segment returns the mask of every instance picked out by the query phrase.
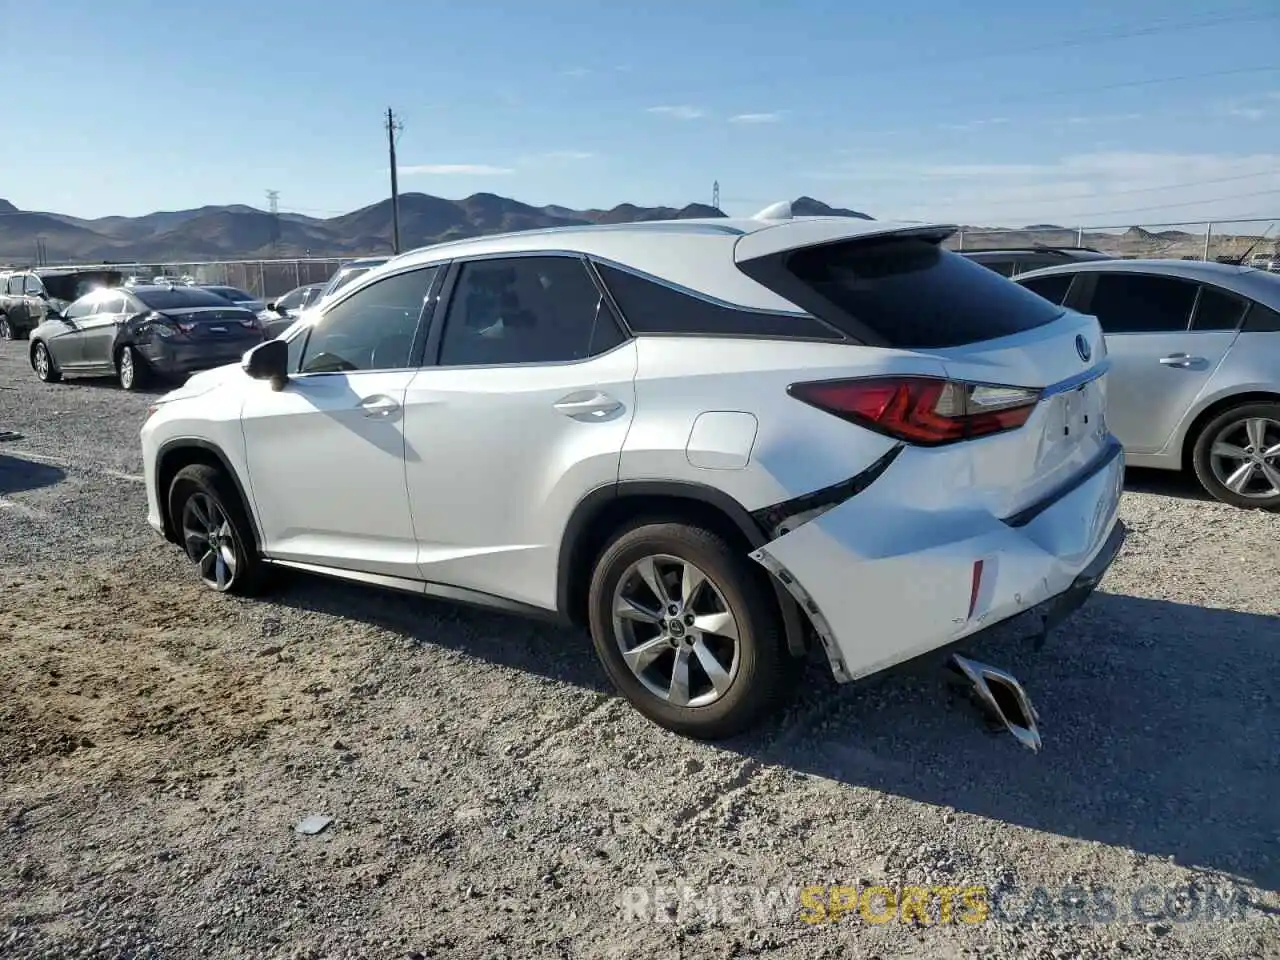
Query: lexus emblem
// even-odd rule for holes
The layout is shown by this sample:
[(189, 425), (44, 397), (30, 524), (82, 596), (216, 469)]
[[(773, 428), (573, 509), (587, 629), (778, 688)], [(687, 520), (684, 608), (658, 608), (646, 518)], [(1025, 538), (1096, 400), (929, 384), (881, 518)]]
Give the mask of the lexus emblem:
[(1075, 339), (1075, 347), (1078, 354), (1082, 361), (1087, 363), (1091, 357), (1091, 348), (1087, 339), (1082, 335), (1078, 334)]

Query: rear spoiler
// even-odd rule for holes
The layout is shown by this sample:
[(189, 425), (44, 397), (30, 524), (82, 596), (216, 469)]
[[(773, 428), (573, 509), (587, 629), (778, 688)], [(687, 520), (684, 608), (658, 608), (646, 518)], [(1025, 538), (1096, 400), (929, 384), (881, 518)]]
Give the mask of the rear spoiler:
[(863, 240), (872, 241), (886, 237), (915, 237), (940, 243), (952, 235), (959, 229), (957, 225), (896, 223), (879, 221), (865, 221), (842, 217), (809, 217), (769, 221), (771, 225), (743, 235), (735, 242), (734, 257), (739, 265), (779, 254), (823, 245)]

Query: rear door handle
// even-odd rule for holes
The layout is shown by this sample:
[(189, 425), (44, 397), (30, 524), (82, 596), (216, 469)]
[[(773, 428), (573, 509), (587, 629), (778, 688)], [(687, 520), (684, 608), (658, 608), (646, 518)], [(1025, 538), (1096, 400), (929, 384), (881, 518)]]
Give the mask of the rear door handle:
[(558, 412), (575, 419), (586, 420), (601, 420), (623, 408), (623, 403), (600, 391), (582, 391), (567, 395), (553, 405)]
[(1203, 358), (1192, 357), (1185, 353), (1176, 353), (1158, 359), (1161, 365), (1184, 368), (1192, 366), (1193, 363), (1202, 362)]
[(390, 416), (400, 409), (400, 405), (392, 398), (385, 395), (373, 395), (360, 401), (359, 406), (366, 418), (385, 418)]

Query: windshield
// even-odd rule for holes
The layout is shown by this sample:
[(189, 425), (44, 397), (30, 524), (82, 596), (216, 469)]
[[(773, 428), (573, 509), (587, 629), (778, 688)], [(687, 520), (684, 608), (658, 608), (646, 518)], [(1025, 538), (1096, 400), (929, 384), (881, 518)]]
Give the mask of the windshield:
[(359, 267), (353, 267), (341, 270), (332, 278), (324, 292), (326, 296), (335, 292), (345, 286), (352, 281), (372, 269), (370, 266), (361, 266)]

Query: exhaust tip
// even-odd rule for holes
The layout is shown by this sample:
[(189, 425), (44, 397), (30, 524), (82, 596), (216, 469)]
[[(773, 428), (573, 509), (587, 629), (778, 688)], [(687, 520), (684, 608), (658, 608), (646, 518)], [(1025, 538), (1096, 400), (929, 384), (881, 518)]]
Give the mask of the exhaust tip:
[(1037, 724), (1039, 717), (1025, 690), (1016, 678), (1007, 671), (958, 655), (952, 655), (950, 663), (968, 682), (980, 705), (1013, 735), (1018, 742), (1034, 752), (1039, 752), (1042, 743)]

